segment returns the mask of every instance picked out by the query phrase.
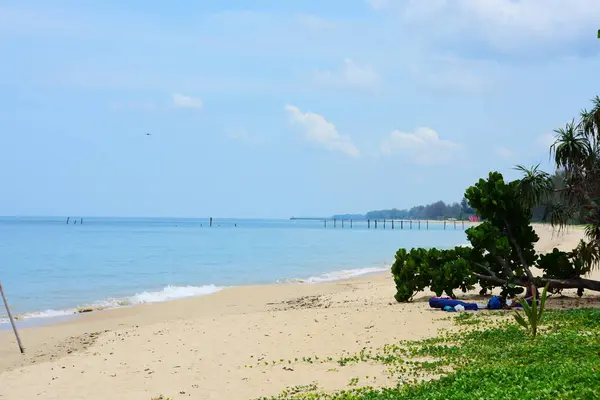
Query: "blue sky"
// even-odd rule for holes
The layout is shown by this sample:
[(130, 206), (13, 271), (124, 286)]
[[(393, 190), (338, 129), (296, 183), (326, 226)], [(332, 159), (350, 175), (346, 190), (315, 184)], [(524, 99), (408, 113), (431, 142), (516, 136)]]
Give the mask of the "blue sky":
[(600, 3), (596, 0), (366, 0), (140, 1), (11, 0), (0, 3), (0, 183), (0, 215), (169, 216), (196, 217), (282, 217), (355, 212), (461, 199), (465, 188), (494, 169), (516, 178), (511, 168), (516, 164), (541, 164), (549, 170), (548, 148), (552, 132), (578, 114), (600, 90), (600, 42), (595, 35), (600, 26)]

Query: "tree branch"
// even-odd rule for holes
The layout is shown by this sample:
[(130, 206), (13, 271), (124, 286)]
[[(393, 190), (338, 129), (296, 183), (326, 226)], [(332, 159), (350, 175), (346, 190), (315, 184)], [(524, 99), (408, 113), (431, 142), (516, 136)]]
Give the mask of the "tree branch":
[(489, 276), (476, 273), (473, 273), (474, 276), (483, 280), (484, 280), (496, 283), (501, 285), (505, 285), (507, 282), (506, 280), (499, 278), (496, 276)]
[(530, 282), (533, 280), (533, 275), (525, 259), (520, 247), (515, 241), (510, 228), (510, 224), (508, 222), (506, 218), (504, 218), (504, 222), (508, 233), (508, 238), (517, 254), (525, 270)]
[(483, 269), (488, 272), (491, 276), (496, 277), (498, 276), (491, 270), (487, 267), (482, 264), (478, 263), (475, 263), (475, 265)]
[(497, 261), (501, 263), (499, 264), (502, 264), (504, 271), (508, 277), (513, 278), (514, 278), (514, 272), (510, 268), (508, 264), (505, 259), (499, 256), (495, 256)]
[[(582, 278), (558, 279), (546, 278), (541, 278), (540, 280), (543, 285), (549, 283), (549, 289), (585, 289), (600, 292), (600, 281), (593, 280)], [(474, 276), (480, 279), (501, 285), (505, 285), (510, 282), (518, 286), (526, 287), (529, 283), (519, 279), (514, 279), (511, 281), (500, 278), (496, 276), (489, 276), (477, 273), (473, 273)]]

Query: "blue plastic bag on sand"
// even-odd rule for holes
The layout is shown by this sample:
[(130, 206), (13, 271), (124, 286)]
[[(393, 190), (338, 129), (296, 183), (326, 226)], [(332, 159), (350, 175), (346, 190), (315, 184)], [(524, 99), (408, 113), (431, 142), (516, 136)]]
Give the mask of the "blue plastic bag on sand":
[(503, 307), (503, 303), (501, 297), (497, 296), (494, 296), (489, 300), (488, 305), (488, 309), (492, 309), (493, 310), (498, 309), (502, 309)]
[(449, 312), (454, 312), (457, 311), (453, 308), (455, 307), (450, 306), (445, 306), (443, 309), (444, 311)]

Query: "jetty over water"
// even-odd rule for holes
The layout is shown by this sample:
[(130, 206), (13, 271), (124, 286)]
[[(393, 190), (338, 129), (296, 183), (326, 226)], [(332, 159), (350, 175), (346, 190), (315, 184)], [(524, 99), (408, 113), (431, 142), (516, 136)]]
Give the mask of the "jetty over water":
[(324, 227), (327, 227), (328, 223), (335, 228), (339, 227), (343, 228), (347, 227), (352, 228), (358, 224), (366, 224), (368, 229), (417, 229), (429, 229), (430, 224), (439, 226), (443, 225), (443, 229), (451, 228), (456, 229), (460, 228), (464, 230), (465, 226), (465, 222), (469, 225), (472, 221), (458, 220), (421, 220), (399, 219), (361, 219), (314, 217), (291, 217), (290, 220), (307, 221), (319, 221), (323, 223)]

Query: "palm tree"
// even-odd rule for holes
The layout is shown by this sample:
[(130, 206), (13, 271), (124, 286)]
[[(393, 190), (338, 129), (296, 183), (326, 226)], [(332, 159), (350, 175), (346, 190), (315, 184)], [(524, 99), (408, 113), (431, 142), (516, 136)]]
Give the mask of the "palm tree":
[(595, 249), (599, 249), (600, 239), (600, 96), (596, 96), (592, 101), (593, 105), (591, 110), (582, 110), (578, 124), (572, 121), (563, 128), (555, 131), (558, 135), (550, 150), (553, 154), (556, 167), (562, 170), (564, 187), (556, 191), (558, 195), (556, 205), (557, 214), (554, 219), (559, 227), (563, 227), (577, 213), (583, 214), (583, 221), (586, 225), (586, 236)]
[(555, 142), (551, 146), (550, 150), (554, 155), (554, 160), (557, 168), (563, 168), (567, 170), (577, 169), (581, 164), (587, 160), (591, 152), (591, 147), (586, 133), (581, 127), (582, 124), (576, 124), (573, 120), (564, 127), (554, 131), (557, 135)]
[(593, 104), (592, 110), (588, 111), (585, 109), (581, 111), (580, 118), (580, 127), (588, 136), (592, 136), (594, 141), (598, 143), (598, 134), (600, 131), (600, 96), (597, 96), (592, 100)]
[(575, 219), (581, 218), (586, 226), (586, 235), (593, 250), (597, 251), (600, 259), (600, 96), (596, 96), (592, 101), (593, 105), (592, 110), (582, 110), (579, 122), (572, 121), (563, 128), (555, 130), (557, 136), (555, 141), (550, 148), (550, 154), (558, 171), (552, 176), (540, 170), (538, 165), (528, 169), (520, 165), (515, 168), (522, 172), (523, 176), (519, 184), (520, 195), (525, 207), (533, 207), (537, 205), (545, 205), (545, 219), (550, 220), (553, 225), (561, 229)]
[(518, 192), (526, 208), (532, 208), (540, 204), (547, 204), (554, 191), (554, 187), (551, 175), (539, 169), (539, 164), (528, 168), (522, 165), (518, 165), (514, 168), (523, 174), (523, 176), (519, 183)]

